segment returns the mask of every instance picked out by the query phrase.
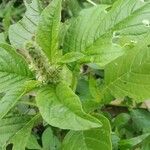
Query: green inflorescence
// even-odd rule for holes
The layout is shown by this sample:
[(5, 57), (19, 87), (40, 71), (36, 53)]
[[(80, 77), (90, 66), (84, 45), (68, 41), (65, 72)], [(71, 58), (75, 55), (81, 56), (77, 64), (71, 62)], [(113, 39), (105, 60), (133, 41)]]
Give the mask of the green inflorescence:
[(40, 48), (35, 42), (28, 42), (26, 45), (26, 49), (28, 53), (28, 56), (26, 56), (27, 59), (30, 63), (30, 68), (34, 73), (35, 71), (36, 77), (37, 80), (42, 82), (45, 83), (50, 83), (55, 84), (59, 82), (60, 80), (60, 73), (62, 69), (62, 66), (61, 66), (57, 64), (52, 64), (45, 55)]

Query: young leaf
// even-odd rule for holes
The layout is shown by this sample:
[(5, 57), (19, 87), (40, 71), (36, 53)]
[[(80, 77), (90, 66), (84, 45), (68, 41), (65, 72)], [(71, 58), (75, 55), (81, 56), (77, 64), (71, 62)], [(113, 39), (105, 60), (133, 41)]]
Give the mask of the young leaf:
[(150, 50), (149, 43), (150, 37), (149, 35), (142, 39), (142, 42), (138, 43), (135, 47), (128, 51), (126, 54), (114, 61), (110, 64), (106, 66), (105, 73), (105, 85), (103, 93), (108, 92), (108, 91), (117, 98), (128, 96), (135, 99), (138, 103), (150, 97), (150, 91), (149, 93), (150, 87), (150, 60)]
[(60, 83), (55, 87), (46, 87), (41, 89), (38, 93), (36, 99), (37, 105), (44, 120), (50, 124), (50, 125), (61, 128), (62, 129), (81, 130), (85, 130), (98, 127), (101, 127), (101, 122), (95, 118), (87, 114), (83, 111), (82, 106), (80, 100), (76, 94), (65, 84), (64, 83)]
[(39, 20), (40, 14), (41, 12), (38, 0), (33, 0), (29, 5), (25, 0), (25, 4), (27, 9), (25, 14), (22, 20), (21, 20), (15, 24), (11, 25), (9, 29), (9, 38), (10, 42), (15, 48), (20, 49), (24, 49), (25, 43), (31, 40), (35, 35), (35, 31), (36, 31)]
[(103, 116), (99, 114), (95, 116), (102, 122), (103, 126), (100, 128), (93, 129), (85, 131), (70, 131), (66, 136), (63, 142), (63, 150), (71, 150), (84, 149), (89, 150), (93, 149), (94, 150), (112, 150), (111, 139), (111, 131), (109, 121)]
[(88, 62), (97, 64), (99, 67), (103, 69), (105, 66), (106, 65), (120, 56), (122, 56), (124, 54), (125, 50), (120, 46), (116, 44), (112, 43), (111, 39), (109, 38), (104, 38), (100, 40), (88, 49), (87, 47), (87, 49), (84, 53), (85, 57), (80, 61), (86, 62), (86, 61)]
[(60, 28), (61, 14), (61, 1), (63, 0), (53, 0), (43, 11), (41, 15), (38, 27), (36, 36), (36, 40), (39, 45), (45, 53), (49, 59), (51, 62), (52, 60), (52, 59), (56, 53), (56, 51), (58, 47), (58, 36)]
[(56, 150), (60, 149), (61, 144), (60, 143), (59, 139), (54, 135), (53, 134), (52, 130), (49, 126), (44, 132), (42, 136), (42, 140), (43, 150), (52, 150), (50, 149)]
[(0, 78), (0, 92), (3, 92), (10, 89), (11, 88), (19, 85), (23, 83), (28, 80), (32, 79), (33, 77), (32, 73), (31, 72), (28, 67), (27, 63), (25, 61), (21, 56), (17, 54), (15, 49), (13, 49), (10, 45), (4, 44), (0, 44)]
[(79, 52), (72, 52), (68, 53), (62, 56), (62, 59), (61, 57), (59, 62), (62, 63), (68, 63), (73, 62), (79, 60), (84, 57), (84, 54), (83, 54)]
[(139, 130), (139, 131), (146, 132), (144, 133), (150, 132), (150, 112), (149, 112), (145, 110), (135, 109), (136, 110), (132, 110), (131, 113), (131, 117), (135, 128)]
[(99, 92), (96, 79), (91, 75), (89, 78), (89, 88), (91, 96), (95, 99), (93, 100), (98, 103), (99, 101), (100, 103), (101, 97), (101, 96)]
[(83, 109), (87, 112), (91, 112), (99, 107), (97, 99), (95, 101), (95, 96), (94, 98), (91, 94), (91, 89), (89, 87), (89, 82), (83, 79), (80, 79), (78, 82), (76, 92), (78, 93), (78, 97), (79, 96), (82, 103), (82, 105)]
[(82, 6), (80, 1), (76, 0), (66, 0), (66, 4), (67, 3), (69, 8), (73, 15), (73, 16), (77, 16), (79, 13), (83, 8), (83, 6)]
[(119, 142), (119, 148), (122, 150), (126, 150), (132, 148), (137, 145), (144, 141), (145, 140), (149, 137), (150, 137), (150, 133), (145, 133), (147, 134), (144, 134), (140, 136), (135, 137), (130, 139), (122, 140)]

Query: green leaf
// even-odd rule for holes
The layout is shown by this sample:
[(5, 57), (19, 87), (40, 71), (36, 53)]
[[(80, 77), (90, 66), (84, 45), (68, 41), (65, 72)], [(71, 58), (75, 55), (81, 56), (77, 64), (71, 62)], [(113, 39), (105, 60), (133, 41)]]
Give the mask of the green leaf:
[(122, 150), (126, 150), (130, 148), (132, 148), (137, 145), (144, 141), (145, 140), (150, 136), (150, 133), (145, 133), (147, 134), (144, 134), (140, 136), (135, 137), (130, 139), (122, 140), (119, 142), (119, 148)]
[[(105, 5), (101, 5), (86, 9), (82, 11), (77, 19), (72, 24), (68, 30), (64, 43), (64, 48), (65, 52), (71, 51), (72, 50), (80, 52), (80, 51), (84, 53), (86, 56), (86, 52), (89, 51), (96, 53), (97, 51), (98, 55), (96, 58), (91, 56), (91, 59), (96, 61), (96, 63), (100, 62), (100, 65), (104, 66), (111, 61), (115, 59), (121, 55), (124, 54), (119, 46), (112, 43), (113, 39), (116, 38), (120, 38), (120, 35), (123, 35), (124, 32), (127, 35), (133, 36), (133, 38), (130, 39), (134, 41), (134, 37), (134, 35), (138, 36), (148, 32), (149, 30), (148, 25), (144, 24), (144, 20), (149, 20), (150, 16), (150, 3), (148, 2), (143, 2), (139, 0), (118, 0), (108, 12), (105, 9), (108, 7)], [(106, 42), (110, 43), (108, 45), (106, 44), (102, 45), (102, 43), (108, 43)], [(111, 39), (111, 43), (110, 41), (109, 39)]]
[(42, 136), (42, 140), (43, 150), (52, 150), (50, 149), (55, 150), (61, 149), (60, 148), (61, 144), (58, 138), (54, 135), (53, 136), (53, 132), (51, 128), (49, 126), (44, 132)]
[(101, 4), (111, 4), (115, 2), (117, 0), (99, 0)]
[(66, 0), (66, 2), (68, 5), (69, 9), (72, 13), (73, 16), (77, 16), (79, 13), (83, 8), (83, 6), (82, 6), (80, 1), (76, 0)]
[(113, 150), (118, 150), (118, 147), (120, 139), (117, 134), (113, 133), (112, 134), (111, 136), (113, 137), (111, 138)]
[(94, 42), (96, 43), (84, 52), (85, 57), (86, 56), (82, 61), (93, 63), (96, 63), (99, 67), (103, 69), (103, 67), (120, 56), (124, 54), (125, 51), (124, 50), (122, 47), (114, 43), (113, 44), (110, 38), (104, 38), (102, 39), (97, 42)]
[(20, 55), (15, 52), (17, 51), (10, 46), (11, 45), (4, 44), (0, 44), (0, 78), (0, 92), (3, 92), (9, 90), (9, 89), (17, 86), (23, 83), (28, 80), (32, 79), (33, 77), (32, 73), (31, 72), (28, 67), (27, 63), (25, 61)]
[(27, 145), (25, 146), (29, 149), (33, 149), (40, 150), (42, 149), (37, 140), (36, 135), (35, 137), (32, 133), (28, 139)]
[[(78, 82), (76, 92), (77, 92), (79, 97), (80, 97), (82, 104), (83, 109), (87, 112), (91, 112), (98, 108), (99, 106), (99, 104), (96, 98), (96, 101), (91, 94), (91, 88), (89, 88), (89, 82), (83, 79), (80, 79)], [(93, 95), (95, 96), (94, 93)]]
[(72, 62), (77, 61), (84, 57), (84, 54), (83, 54), (79, 52), (71, 52), (69, 53), (68, 53), (64, 55), (61, 57), (59, 62), (64, 63), (68, 63)]
[(0, 33), (0, 43), (5, 43), (6, 41), (5, 42), (5, 37), (4, 33)]
[(66, 83), (70, 86), (72, 84), (73, 74), (72, 73), (66, 65), (64, 65), (61, 72), (60, 73), (60, 77), (62, 81), (66, 81)]
[(102, 122), (103, 126), (100, 128), (93, 129), (84, 131), (70, 131), (66, 136), (63, 142), (63, 150), (75, 150), (79, 149), (90, 150), (112, 150), (111, 139), (111, 134), (110, 136), (111, 131), (109, 122), (104, 116), (99, 114), (95, 116)]
[(144, 141), (142, 144), (141, 150), (149, 150), (150, 148), (150, 136), (145, 140)]
[(24, 124), (24, 126), (11, 138), (10, 143), (13, 143), (13, 150), (25, 150), (26, 145), (27, 145), (28, 140), (29, 136), (30, 138), (31, 130), (35, 122), (39, 119), (39, 115), (37, 115), (30, 120), (31, 121), (26, 122), (26, 124)]
[(139, 130), (140, 131), (144, 131), (145, 133), (150, 132), (150, 112), (149, 112), (145, 110), (135, 109), (136, 110), (132, 110), (131, 113), (131, 117), (135, 128)]
[(36, 29), (38, 24), (41, 11), (40, 8), (38, 0), (34, 0), (29, 4), (25, 1), (26, 8), (27, 8), (26, 12), (24, 16), (20, 21), (15, 24), (11, 25), (9, 29), (9, 39), (11, 43), (15, 48), (20, 49), (24, 49), (27, 42), (32, 40), (33, 37), (34, 39)]
[[(84, 45), (87, 40), (88, 43), (88, 35), (89, 35), (89, 39), (93, 40), (93, 38), (92, 34), (94, 30), (96, 25), (98, 26), (98, 24), (101, 20), (103, 18), (99, 18), (99, 16), (100, 14), (104, 16), (106, 14), (104, 13), (105, 9), (109, 6), (105, 5), (99, 5), (101, 6), (96, 6), (88, 9), (84, 9), (79, 15), (79, 17), (73, 21), (72, 22), (71, 26), (69, 27), (68, 32), (66, 35), (64, 43), (64, 50), (67, 51), (76, 51), (80, 52), (81, 51), (85, 51), (85, 45)], [(94, 25), (93, 23), (94, 21)], [(89, 33), (88, 32), (89, 30)]]
[[(22, 139), (27, 137), (23, 135), (26, 135), (26, 131), (32, 130), (31, 129), (32, 127), (31, 126), (35, 121), (36, 118), (37, 120), (37, 116), (31, 119), (31, 116), (16, 116), (18, 117), (13, 116), (15, 117), (10, 117), (0, 120), (0, 144), (1, 148), (6, 147), (4, 146), (8, 146), (6, 145), (12, 142), (9, 142), (13, 139), (17, 138), (19, 136), (18, 144), (23, 141)], [(26, 143), (24, 143), (20, 148), (25, 144)], [(21, 134), (22, 132), (22, 136)]]
[(108, 92), (115, 96), (117, 98), (128, 96), (134, 99), (138, 102), (140, 102), (150, 97), (150, 91), (149, 93), (150, 87), (150, 49), (149, 45), (150, 37), (148, 34), (146, 37), (142, 39), (142, 42), (138, 43), (135, 47), (131, 49), (124, 55), (114, 61), (110, 64), (106, 66), (105, 71), (105, 85), (103, 93), (104, 94)]
[(89, 88), (91, 96), (95, 99), (93, 100), (98, 103), (99, 101), (100, 103), (101, 97), (101, 93), (100, 95), (99, 90), (96, 79), (91, 75), (90, 74), (89, 81)]
[(36, 36), (36, 40), (39, 45), (42, 49), (49, 59), (51, 62), (53, 58), (56, 59), (55, 57), (56, 51), (58, 47), (59, 37), (58, 38), (60, 28), (61, 14), (61, 0), (53, 0), (43, 11), (41, 15), (38, 27)]
[(22, 96), (37, 86), (37, 83), (35, 81), (32, 81), (28, 82), (23, 83), (25, 84), (19, 85), (17, 86), (19, 87), (14, 88), (7, 92), (4, 96), (0, 101), (0, 119), (2, 119), (15, 105), (20, 99)]
[(127, 124), (130, 119), (130, 115), (129, 115), (126, 113), (119, 113), (121, 114), (117, 115), (117, 118), (116, 116), (113, 122), (113, 127), (121, 128), (126, 124)]
[(87, 114), (83, 111), (81, 103), (79, 98), (67, 85), (63, 83), (59, 83), (56, 87), (46, 87), (41, 89), (38, 93), (36, 99), (37, 105), (44, 120), (50, 124), (50, 125), (61, 128), (62, 129), (81, 130), (85, 130), (93, 128), (100, 127), (101, 126), (101, 122), (95, 118)]

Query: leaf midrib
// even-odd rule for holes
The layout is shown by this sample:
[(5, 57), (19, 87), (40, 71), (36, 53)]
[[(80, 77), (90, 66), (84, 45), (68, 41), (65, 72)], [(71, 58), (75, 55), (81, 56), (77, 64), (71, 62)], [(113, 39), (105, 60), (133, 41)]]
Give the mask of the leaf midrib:
[[(115, 24), (111, 27), (106, 30), (106, 32), (98, 36), (100, 37), (97, 38), (93, 40), (95, 41), (91, 42), (93, 43), (91, 44), (84, 49), (85, 52), (86, 50), (87, 49), (88, 49), (92, 46), (90, 45), (94, 45), (92, 44), (94, 43), (100, 39), (101, 37), (110, 32), (112, 33), (115, 29), (116, 27), (117, 26), (123, 22), (125, 20), (132, 16), (138, 11), (142, 9), (144, 8), (142, 7), (146, 7), (146, 4), (150, 4), (149, 3), (145, 3), (145, 5), (143, 5), (143, 6), (132, 13), (132, 11), (129, 16), (128, 16), (122, 20)], [(107, 17), (108, 16), (111, 14), (111, 10), (102, 20), (102, 24), (104, 21)], [(93, 37), (96, 37), (96, 33), (98, 32), (99, 28), (101, 25), (101, 24), (100, 24), (97, 29), (95, 33), (95, 36)]]

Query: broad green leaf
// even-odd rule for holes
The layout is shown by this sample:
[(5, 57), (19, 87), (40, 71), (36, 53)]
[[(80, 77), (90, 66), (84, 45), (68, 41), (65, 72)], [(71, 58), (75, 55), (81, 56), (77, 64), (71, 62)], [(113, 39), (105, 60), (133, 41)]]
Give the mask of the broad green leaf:
[(18, 86), (20, 84), (24, 83), (24, 82), (33, 78), (33, 76), (31, 72), (28, 68), (28, 66), (24, 59), (18, 54), (17, 54), (15, 49), (13, 49), (10, 45), (4, 44), (0, 44), (0, 78), (0, 92), (2, 92), (8, 90), (13, 87)]
[(2, 119), (15, 105), (21, 98), (22, 96), (37, 86), (37, 83), (34, 81), (29, 81), (31, 82), (27, 82), (21, 85), (19, 85), (16, 87), (7, 92), (4, 96), (0, 101), (0, 119)]
[(69, 53), (68, 53), (64, 55), (61, 57), (59, 62), (64, 63), (68, 63), (72, 62), (77, 61), (84, 57), (84, 54), (83, 54), (79, 52), (71, 52)]
[(150, 42), (150, 37), (148, 34), (146, 37), (142, 39), (142, 42), (138, 43), (134, 48), (130, 49), (127, 53), (106, 66), (105, 71), (105, 85), (103, 93), (104, 94), (108, 92), (115, 96), (117, 98), (128, 96), (134, 99), (138, 102), (140, 102), (146, 99), (150, 98), (150, 91), (149, 93), (150, 87), (150, 48), (149, 46)]
[[(81, 52), (79, 51), (84, 51), (83, 44), (85, 47), (85, 42), (87, 41), (88, 43), (88, 37), (89, 35), (89, 39), (93, 40), (94, 37), (87, 32), (88, 31), (92, 33), (93, 31), (101, 20), (102, 18), (99, 17), (100, 13), (101, 14), (103, 18), (105, 15), (105, 9), (109, 6), (105, 5), (99, 5), (101, 6), (96, 6), (88, 9), (84, 9), (79, 15), (79, 17), (73, 21), (68, 30), (68, 34), (67, 32), (64, 43), (64, 50), (67, 51), (76, 51)], [(96, 23), (95, 21), (96, 19)]]
[(70, 131), (66, 136), (63, 142), (63, 150), (75, 150), (79, 149), (84, 150), (112, 150), (111, 139), (111, 134), (110, 136), (111, 131), (109, 121), (103, 116), (99, 114), (95, 116), (102, 122), (103, 126), (100, 128), (93, 129), (84, 131)]
[(63, 83), (59, 83), (56, 87), (46, 87), (41, 89), (38, 93), (36, 99), (37, 105), (44, 120), (50, 124), (50, 125), (61, 128), (62, 129), (81, 130), (85, 130), (98, 127), (101, 127), (101, 122), (95, 118), (87, 114), (83, 111), (81, 103), (79, 98), (67, 85)]
[(144, 133), (150, 132), (150, 112), (149, 112), (145, 110), (136, 109), (131, 111), (131, 116), (133, 123), (134, 127), (140, 131), (146, 132)]
[(42, 136), (42, 140), (43, 150), (59, 150), (61, 145), (60, 141), (59, 140), (53, 133), (52, 129), (49, 127), (44, 131), (44, 132)]
[(122, 140), (119, 142), (119, 148), (122, 150), (126, 150), (130, 148), (132, 148), (137, 145), (141, 143), (145, 140), (150, 137), (150, 133), (145, 133), (147, 134), (144, 134), (140, 136), (135, 137), (130, 139)]
[(25, 123), (23, 127), (11, 138), (10, 143), (13, 143), (13, 150), (25, 150), (26, 144), (27, 146), (28, 138), (29, 138), (31, 133), (31, 129), (33, 128), (34, 122), (35, 124), (38, 119), (39, 119), (39, 115), (36, 115), (36, 116), (32, 118), (32, 119)]
[[(78, 17), (75, 22), (73, 22), (69, 29), (65, 39), (64, 46), (64, 51), (68, 52), (72, 50), (76, 51), (80, 51), (84, 52), (85, 55), (88, 50), (94, 53), (96, 52), (93, 51), (99, 52), (99, 58), (98, 60), (96, 56), (96, 63), (99, 61), (103, 67), (103, 65), (105, 65), (118, 57), (123, 54), (122, 49), (113, 43), (109, 40), (107, 39), (112, 39), (115, 37), (119, 38), (118, 36), (124, 33), (126, 33), (126, 35), (141, 35), (149, 31), (149, 29), (148, 25), (144, 24), (145, 20), (149, 20), (150, 18), (150, 4), (149, 2), (145, 2), (138, 0), (118, 0), (108, 12), (105, 10), (107, 7), (103, 5), (96, 6), (88, 9), (83, 10)], [(108, 42), (110, 44), (106, 44), (102, 45), (102, 43), (106, 43)], [(95, 59), (95, 57), (91, 57), (91, 59)], [(133, 39), (130, 40), (134, 40), (134, 37)]]
[(19, 49), (23, 49), (25, 48), (25, 44), (29, 41), (30, 41), (34, 38), (36, 29), (38, 24), (41, 11), (40, 8), (38, 0), (33, 0), (29, 5), (25, 0), (26, 9), (27, 9), (25, 14), (23, 18), (18, 22), (17, 23), (10, 26), (9, 31), (9, 39), (11, 43), (15, 48)]
[(59, 36), (58, 38), (60, 28), (61, 14), (61, 0), (53, 0), (43, 11), (40, 18), (36, 35), (36, 40), (39, 45), (42, 49), (49, 59), (51, 62), (53, 58), (56, 59), (54, 56), (55, 56), (57, 48), (58, 48)]
[[(0, 145), (2, 148), (6, 146), (14, 136), (17, 136), (20, 131), (25, 128), (29, 126), (28, 125), (32, 122), (31, 120), (31, 116), (15, 116), (17, 117), (13, 116), (15, 117), (10, 117), (0, 120)], [(19, 138), (18, 143), (20, 140)], [(21, 136), (20, 138), (22, 138)]]
[(35, 137), (32, 133), (28, 139), (28, 143), (27, 141), (26, 147), (29, 149), (33, 149), (40, 150), (42, 149), (37, 140), (36, 135)]

